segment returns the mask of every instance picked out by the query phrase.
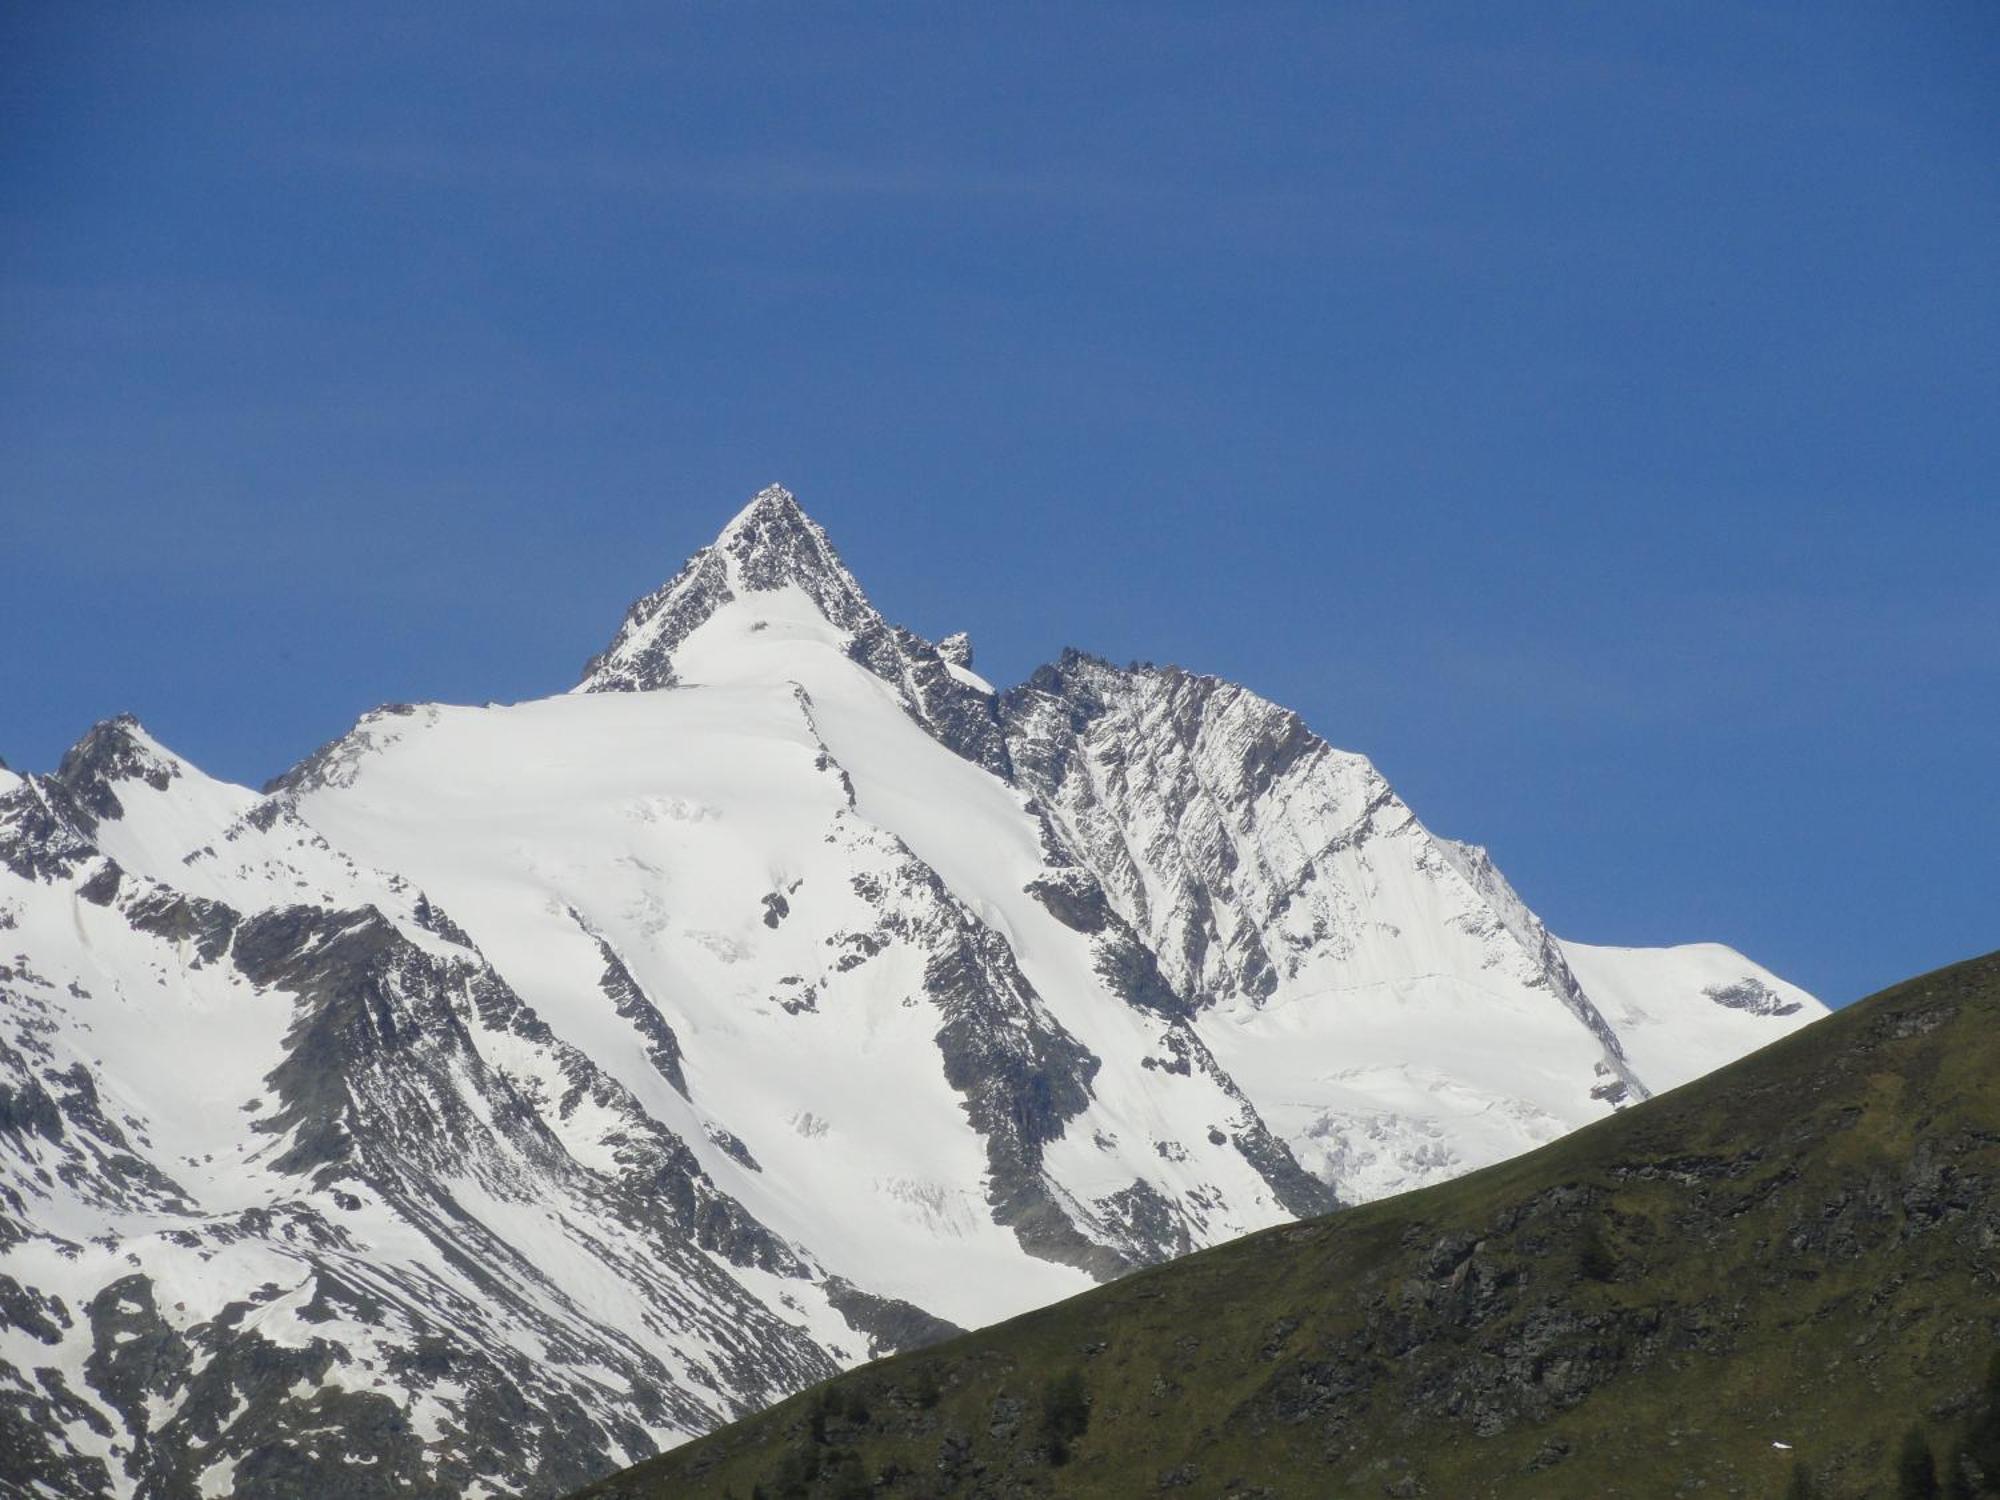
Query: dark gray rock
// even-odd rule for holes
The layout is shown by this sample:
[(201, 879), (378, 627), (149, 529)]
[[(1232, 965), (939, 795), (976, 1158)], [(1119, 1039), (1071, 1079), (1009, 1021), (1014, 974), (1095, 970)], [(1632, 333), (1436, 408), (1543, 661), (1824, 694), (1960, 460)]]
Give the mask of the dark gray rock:
[(97, 820), (76, 803), (65, 787), (49, 778), (29, 777), (0, 797), (0, 863), (24, 880), (47, 882), (65, 879), (99, 854), (90, 837)]
[(824, 1285), (829, 1301), (854, 1329), (868, 1337), (868, 1358), (881, 1358), (889, 1354), (922, 1348), (958, 1335), (966, 1330), (904, 1301), (870, 1294), (838, 1276), (828, 1278)]
[(612, 1002), (616, 1013), (640, 1034), (652, 1065), (684, 1099), (689, 1095), (683, 1071), (681, 1047), (674, 1031), (606, 938), (593, 930), (573, 908), (569, 914), (596, 943), (604, 965), (598, 986)]
[(135, 717), (125, 714), (99, 723), (66, 752), (50, 780), (64, 788), (84, 815), (83, 832), (94, 832), (97, 821), (121, 819), (125, 812), (117, 794), (118, 785), (133, 780), (159, 791), (164, 791), (179, 772), (141, 741), (142, 729)]
[(1785, 1001), (1782, 996), (1762, 981), (1749, 976), (1730, 984), (1709, 987), (1702, 992), (1718, 1005), (1762, 1016), (1783, 1016), (1797, 1013), (1801, 1008), (1799, 1003)]

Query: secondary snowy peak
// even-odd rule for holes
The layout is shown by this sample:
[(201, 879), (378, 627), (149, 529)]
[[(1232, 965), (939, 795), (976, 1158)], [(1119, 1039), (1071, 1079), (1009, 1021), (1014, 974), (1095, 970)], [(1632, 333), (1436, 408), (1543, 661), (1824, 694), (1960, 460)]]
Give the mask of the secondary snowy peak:
[[(970, 646), (962, 636), (948, 638), (950, 651), (882, 618), (840, 559), (826, 533), (784, 487), (773, 485), (759, 492), (708, 546), (696, 553), (670, 581), (632, 606), (609, 646), (587, 664), (577, 692), (641, 691), (679, 686), (685, 681), (682, 648), (696, 632), (726, 613), (736, 613), (741, 630), (761, 631), (769, 626), (762, 600), (783, 595), (825, 624), (848, 655), (890, 686), (909, 712), (947, 748), (1003, 776), (1008, 770), (992, 689), (969, 671)], [(771, 603), (795, 627), (799, 613), (780, 599)], [(703, 680), (715, 683), (713, 652)]]
[(89, 820), (122, 817), (123, 807), (117, 792), (121, 784), (140, 783), (159, 793), (186, 772), (185, 764), (156, 741), (133, 715), (124, 714), (97, 724), (65, 753), (52, 779), (68, 793)]
[(153, 802), (187, 779), (191, 768), (147, 733), (135, 717), (126, 714), (98, 723), (64, 754), (55, 773), (23, 776), (0, 770), (0, 863), (24, 879), (59, 878), (98, 854), (94, 840), (102, 826), (125, 818), (130, 804)]
[[(51, 1495), (344, 1493), (357, 1464), (401, 1492), (559, 1494), (612, 1465), (830, 1375), (838, 1364), (947, 1326), (917, 1309), (824, 1275), (719, 1187), (685, 1139), (595, 1058), (568, 1044), (421, 890), (349, 857), (295, 815), (293, 791), (267, 797), (208, 778), (125, 719), (93, 729), (55, 772), (0, 789), (0, 1247), (13, 1316), (0, 1319), (0, 1424), (45, 1446), (0, 1445), (0, 1467)], [(631, 1031), (611, 1062), (640, 1040), (648, 1069), (676, 1073), (677, 1039), (605, 938), (580, 930), (580, 954), (556, 996), (573, 1013), (599, 992)], [(401, 741), (384, 737), (371, 754), (310, 788), (323, 798), (373, 773)], [(292, 1466), (277, 1489), (255, 1483), (250, 1468), (283, 1451)], [(436, 1442), (445, 1431), (472, 1466), (440, 1469)], [(736, 1141), (718, 1125), (702, 1143)]]

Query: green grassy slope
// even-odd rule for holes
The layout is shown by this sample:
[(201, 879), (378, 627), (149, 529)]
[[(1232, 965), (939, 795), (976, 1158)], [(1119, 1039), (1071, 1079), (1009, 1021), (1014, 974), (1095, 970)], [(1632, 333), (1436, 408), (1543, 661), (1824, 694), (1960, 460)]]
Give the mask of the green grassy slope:
[(1914, 1425), (1944, 1457), (1981, 1410), (1981, 1380), (2000, 1341), (2000, 953), (1937, 972), (1873, 997), (1711, 1076), (1519, 1159), (1436, 1188), (1268, 1232), (1150, 1271), (944, 1345), (863, 1368), (586, 1491), (591, 1500), (779, 1496), (1576, 1496), (1746, 1495), (1895, 1496), (1897, 1449)]

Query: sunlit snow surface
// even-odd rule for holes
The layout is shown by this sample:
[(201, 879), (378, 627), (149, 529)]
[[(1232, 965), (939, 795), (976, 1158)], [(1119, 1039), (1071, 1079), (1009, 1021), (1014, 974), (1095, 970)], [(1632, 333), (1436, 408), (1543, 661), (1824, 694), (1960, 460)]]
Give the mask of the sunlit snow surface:
[[(0, 777), (0, 1160), (5, 1160), (0, 1396), (49, 1437), (41, 1494), (142, 1493), (169, 1467), (203, 1493), (228, 1493), (276, 1442), (316, 1463), (410, 1464), (470, 1493), (550, 1493), (815, 1380), (902, 1337), (853, 1302), (975, 1326), (1075, 1292), (1100, 1273), (1278, 1223), (1306, 1201), (1360, 1201), (1435, 1181), (1529, 1148), (1767, 1042), (1822, 1013), (1818, 1003), (1725, 947), (1596, 948), (1553, 940), (1480, 851), (1432, 836), (1364, 759), (1326, 748), (1280, 709), (1214, 680), (1074, 658), (998, 700), (957, 641), (950, 656), (884, 625), (790, 496), (769, 491), (630, 620), (591, 684), (617, 686), (507, 707), (380, 710), (268, 796), (212, 781), (127, 722), (56, 779)], [(340, 1448), (388, 1411), (379, 1449)]]

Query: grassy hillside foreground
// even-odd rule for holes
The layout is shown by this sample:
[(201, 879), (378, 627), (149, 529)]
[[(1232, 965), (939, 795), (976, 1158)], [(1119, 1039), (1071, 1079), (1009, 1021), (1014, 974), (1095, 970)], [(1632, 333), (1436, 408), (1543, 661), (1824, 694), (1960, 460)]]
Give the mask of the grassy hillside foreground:
[(1894, 1495), (1913, 1428), (1950, 1482), (1952, 1455), (1989, 1414), (1981, 1384), (2000, 1339), (2000, 953), (1933, 973), (1876, 996), (1703, 1080), (1514, 1161), (1433, 1189), (1260, 1234), (931, 1349), (871, 1365), (587, 1490), (589, 1500), (897, 1496), (1462, 1496)]

